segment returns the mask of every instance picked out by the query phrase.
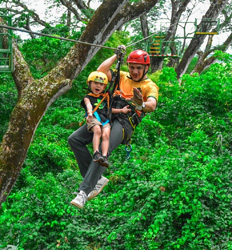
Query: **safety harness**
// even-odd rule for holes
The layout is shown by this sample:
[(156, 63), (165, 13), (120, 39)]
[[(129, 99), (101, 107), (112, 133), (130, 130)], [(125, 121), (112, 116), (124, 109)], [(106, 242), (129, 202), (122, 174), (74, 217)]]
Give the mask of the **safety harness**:
[[(120, 67), (122, 63), (124, 54), (123, 55), (122, 48), (119, 47), (117, 52), (116, 50), (117, 58), (118, 62), (117, 60), (116, 70), (112, 72), (112, 79), (109, 86), (108, 90), (110, 98), (110, 106), (109, 110), (110, 112), (109, 116), (111, 121), (117, 119), (122, 126), (123, 130), (123, 137), (122, 144), (126, 145), (125, 148), (127, 155), (126, 154), (126, 159), (130, 159), (130, 153), (132, 150), (131, 142), (131, 138), (135, 130), (136, 126), (140, 123), (142, 118), (143, 118), (145, 113), (141, 112), (140, 116), (136, 113), (135, 106), (130, 103), (124, 99), (121, 95), (114, 95), (114, 93), (116, 89), (120, 91), (120, 85), (119, 87), (120, 77)], [(127, 113), (128, 114), (112, 114), (112, 108), (120, 109), (128, 105), (129, 105), (132, 111)]]
[(138, 114), (135, 109), (135, 106), (131, 104), (122, 97), (118, 95), (116, 95), (113, 100), (113, 108), (120, 109), (128, 105), (132, 111), (131, 111), (126, 114), (113, 114), (112, 120), (117, 119), (122, 126), (123, 128), (123, 139), (122, 144), (126, 144), (127, 145), (131, 143), (131, 138), (137, 126), (141, 121), (145, 114), (143, 113), (145, 112), (141, 112), (140, 117)]

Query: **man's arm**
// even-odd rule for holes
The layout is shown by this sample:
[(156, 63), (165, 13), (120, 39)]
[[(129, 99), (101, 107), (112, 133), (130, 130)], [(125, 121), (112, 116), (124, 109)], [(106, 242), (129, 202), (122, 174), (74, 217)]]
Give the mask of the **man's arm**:
[(149, 97), (146, 102), (144, 102), (145, 107), (143, 108), (142, 109), (143, 112), (153, 112), (156, 108), (157, 102), (155, 98), (151, 97)]
[(117, 58), (117, 55), (116, 54), (111, 57), (107, 59), (98, 67), (97, 71), (98, 71), (102, 72), (106, 74), (108, 78), (108, 81), (111, 81), (112, 77), (111, 70), (110, 71), (111, 67)]
[(145, 103), (143, 100), (143, 98), (142, 94), (139, 89), (135, 88), (133, 88), (133, 94), (134, 94), (133, 98), (126, 100), (131, 100), (136, 106), (138, 110), (142, 110), (144, 112), (153, 112), (155, 109), (157, 104), (157, 100), (156, 99), (152, 97), (148, 97)]
[(125, 45), (119, 45), (117, 50), (114, 55), (107, 59), (98, 67), (97, 71), (98, 71), (102, 72), (106, 74), (108, 78), (108, 81), (111, 81), (112, 78), (111, 67), (116, 60), (118, 56), (119, 55), (123, 56), (125, 54), (126, 50), (126, 49)]

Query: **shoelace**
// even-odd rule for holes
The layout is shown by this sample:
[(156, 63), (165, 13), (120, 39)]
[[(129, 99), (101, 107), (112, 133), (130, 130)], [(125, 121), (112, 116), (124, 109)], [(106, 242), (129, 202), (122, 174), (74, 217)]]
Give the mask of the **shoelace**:
[(83, 196), (81, 197), (85, 200), (87, 200), (87, 196), (83, 191), (79, 193), (79, 196)]

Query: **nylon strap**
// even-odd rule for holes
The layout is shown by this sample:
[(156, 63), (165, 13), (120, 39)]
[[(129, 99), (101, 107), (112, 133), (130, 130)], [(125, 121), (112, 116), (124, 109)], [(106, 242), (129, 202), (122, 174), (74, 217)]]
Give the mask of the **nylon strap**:
[[(111, 122), (112, 110), (113, 99), (112, 97), (114, 93), (117, 86), (119, 86), (120, 76), (120, 67), (123, 60), (124, 55), (122, 51), (123, 50), (122, 47), (119, 46), (116, 55), (117, 53), (117, 59), (118, 59), (116, 67), (116, 72), (115, 70), (112, 74), (112, 77), (108, 91), (110, 99), (109, 117), (109, 118)], [(113, 85), (113, 89), (112, 87)]]
[(98, 109), (100, 105), (105, 99), (106, 97), (107, 99), (107, 104), (109, 109), (109, 93), (108, 92), (104, 94), (102, 94), (97, 95), (90, 93), (88, 95), (96, 97), (102, 96), (103, 95), (103, 97), (96, 107), (94, 109), (92, 112), (92, 114)]

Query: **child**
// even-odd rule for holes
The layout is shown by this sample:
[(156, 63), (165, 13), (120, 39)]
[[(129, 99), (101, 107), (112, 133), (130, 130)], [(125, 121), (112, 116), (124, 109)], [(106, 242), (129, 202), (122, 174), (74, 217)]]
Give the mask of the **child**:
[[(86, 95), (83, 99), (81, 103), (85, 110), (87, 115), (86, 117), (87, 123), (87, 130), (93, 132), (93, 152), (94, 150), (93, 159), (94, 161), (105, 167), (109, 167), (109, 163), (107, 157), (109, 145), (110, 129), (110, 125), (108, 117), (109, 103), (109, 94), (104, 92), (108, 83), (108, 79), (106, 75), (102, 72), (94, 71), (88, 76), (87, 83), (91, 92)], [(102, 155), (99, 151), (100, 138), (102, 140), (101, 147), (102, 151)]]
[[(89, 87), (90, 91), (83, 99), (81, 103), (85, 110), (87, 115), (86, 117), (87, 123), (87, 130), (93, 132), (93, 152), (94, 150), (93, 159), (94, 161), (107, 168), (109, 167), (109, 162), (107, 158), (108, 150), (109, 146), (110, 128), (111, 130), (110, 123), (108, 116), (109, 112), (109, 94), (104, 92), (108, 83), (108, 77), (103, 72), (94, 71), (88, 76), (87, 83)], [(120, 109), (113, 108), (111, 112), (115, 114), (118, 113), (123, 113), (125, 114), (131, 111), (128, 105)], [(101, 147), (102, 151), (102, 155), (99, 151), (100, 138), (102, 140)]]

